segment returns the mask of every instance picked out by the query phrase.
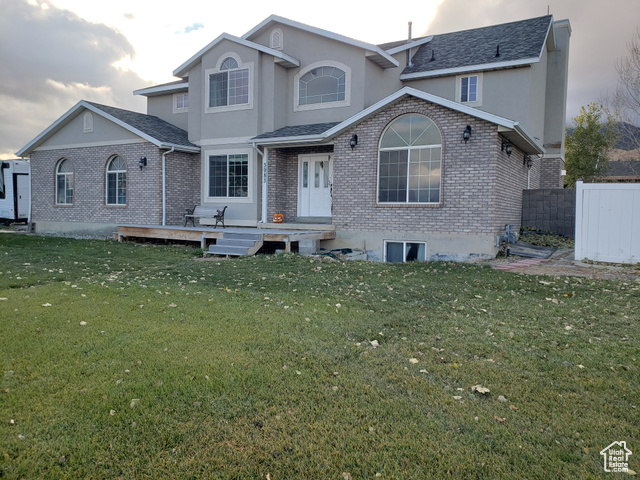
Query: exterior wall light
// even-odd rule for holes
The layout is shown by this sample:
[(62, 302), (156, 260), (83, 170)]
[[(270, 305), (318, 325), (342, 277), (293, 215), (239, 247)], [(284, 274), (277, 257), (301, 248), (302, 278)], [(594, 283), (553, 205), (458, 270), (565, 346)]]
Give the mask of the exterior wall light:
[(503, 140), (501, 150), (506, 152), (507, 155), (509, 158), (512, 153), (513, 148), (511, 143), (512, 142)]
[(523, 163), (529, 170), (532, 166), (532, 158), (527, 156), (523, 162)]
[(351, 148), (354, 149), (358, 142), (358, 137), (355, 133), (350, 139), (349, 143)]
[(469, 125), (467, 125), (463, 132), (462, 137), (465, 143), (466, 144), (470, 138), (472, 130), (471, 126)]
[(147, 158), (145, 157), (141, 157), (138, 164), (139, 164), (140, 169), (141, 171), (143, 167), (147, 166)]

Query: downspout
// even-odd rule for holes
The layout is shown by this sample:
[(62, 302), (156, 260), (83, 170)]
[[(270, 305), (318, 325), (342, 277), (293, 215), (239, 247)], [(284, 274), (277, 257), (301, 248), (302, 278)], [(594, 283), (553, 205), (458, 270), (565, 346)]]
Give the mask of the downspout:
[(252, 146), (256, 153), (262, 157), (262, 187), (261, 210), (261, 218), (260, 223), (267, 223), (267, 196), (268, 174), (268, 158), (267, 149), (262, 153), (255, 143), (253, 143)]
[(162, 226), (166, 226), (166, 155), (175, 151), (175, 146), (162, 154)]

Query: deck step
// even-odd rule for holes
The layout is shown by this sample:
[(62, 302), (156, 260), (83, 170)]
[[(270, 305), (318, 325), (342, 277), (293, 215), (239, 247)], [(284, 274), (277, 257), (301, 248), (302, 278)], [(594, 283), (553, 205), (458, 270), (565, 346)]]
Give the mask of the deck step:
[(256, 241), (262, 240), (262, 235), (255, 233), (229, 233), (225, 232), (223, 235), (223, 239), (251, 240)]
[(217, 239), (215, 246), (229, 246), (242, 247), (249, 248), (254, 246), (256, 241), (249, 239), (243, 239), (231, 238), (231, 239), (223, 237), (224, 238)]
[(247, 256), (249, 248), (245, 247), (234, 246), (216, 245), (210, 245), (209, 250), (204, 253), (218, 255), (241, 256)]
[(234, 256), (242, 256), (253, 255), (263, 246), (263, 239), (261, 234), (243, 233), (227, 233), (225, 232), (221, 238), (217, 239), (216, 244), (210, 245), (209, 250), (204, 253), (208, 254)]

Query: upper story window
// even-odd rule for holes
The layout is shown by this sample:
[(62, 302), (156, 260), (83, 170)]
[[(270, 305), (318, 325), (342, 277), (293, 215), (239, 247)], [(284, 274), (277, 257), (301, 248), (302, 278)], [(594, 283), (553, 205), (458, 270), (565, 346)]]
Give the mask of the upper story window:
[(378, 190), (378, 203), (440, 203), (442, 140), (441, 135), (435, 123), (426, 116), (414, 114), (410, 114), (399, 117), (388, 126), (381, 138), (379, 149)]
[(173, 96), (174, 101), (173, 104), (173, 112), (176, 113), (188, 112), (188, 93), (178, 93)]
[(304, 110), (345, 106), (350, 105), (350, 93), (349, 89), (350, 81), (350, 69), (345, 65), (335, 62), (320, 62), (309, 66), (296, 75), (296, 101), (295, 110)]
[(93, 131), (93, 116), (91, 112), (85, 112), (84, 116), (83, 117), (83, 132), (87, 133)]
[(126, 205), (126, 162), (119, 156), (115, 156), (108, 161), (106, 172), (106, 203), (109, 205)]
[(456, 97), (458, 102), (472, 106), (481, 106), (482, 78), (482, 73), (479, 74), (458, 76), (456, 80)]
[(73, 175), (73, 167), (71, 161), (67, 159), (62, 159), (58, 164), (56, 170), (56, 204), (63, 205), (73, 204), (73, 190), (74, 186)]
[(247, 66), (243, 67), (239, 65), (238, 60), (231, 56), (227, 56), (221, 63), (217, 70), (207, 70), (208, 83), (207, 96), (208, 108), (213, 109), (224, 107), (246, 105), (250, 105), (250, 68)]

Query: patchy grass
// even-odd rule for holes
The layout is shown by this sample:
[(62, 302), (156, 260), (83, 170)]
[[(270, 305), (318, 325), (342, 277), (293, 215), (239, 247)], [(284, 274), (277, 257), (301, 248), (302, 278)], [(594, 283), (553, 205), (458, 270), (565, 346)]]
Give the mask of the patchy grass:
[[(473, 265), (435, 263), (399, 265), (324, 261), (292, 255), (261, 256), (222, 261), (193, 259), (200, 250), (20, 235), (1, 235), (0, 240), (0, 478), (267, 478), (340, 478), (343, 471), (355, 478), (421, 479), (426, 478), (601, 478), (604, 469), (599, 451), (614, 441), (626, 440), (631, 451), (638, 451), (639, 423), (638, 320), (640, 285), (583, 279), (524, 276)], [(471, 391), (477, 384), (490, 390), (486, 394)]]

